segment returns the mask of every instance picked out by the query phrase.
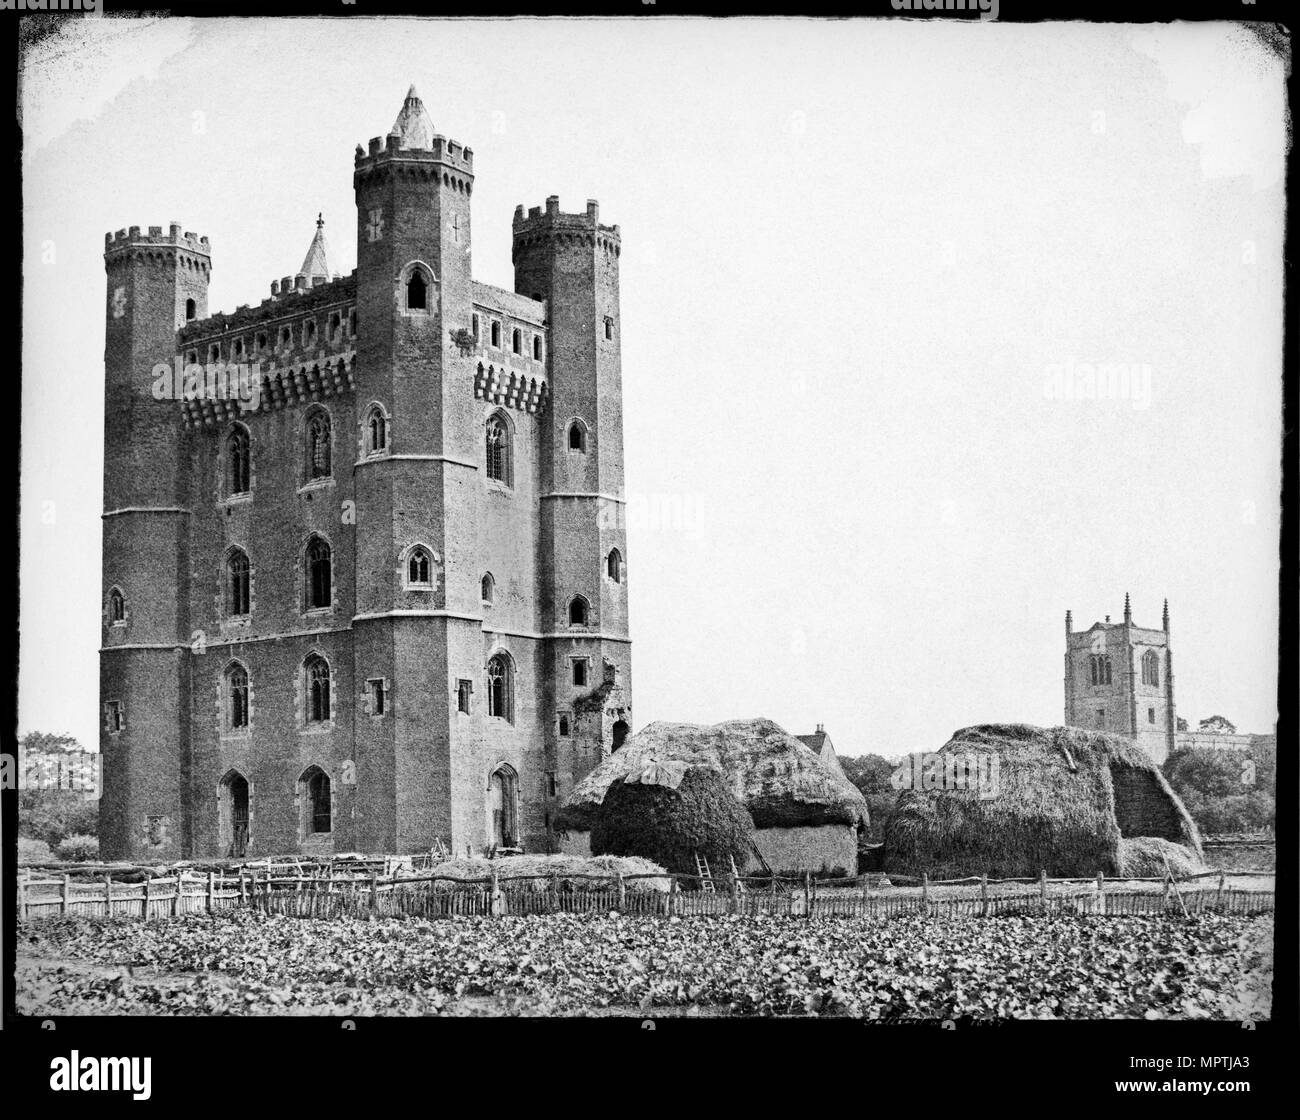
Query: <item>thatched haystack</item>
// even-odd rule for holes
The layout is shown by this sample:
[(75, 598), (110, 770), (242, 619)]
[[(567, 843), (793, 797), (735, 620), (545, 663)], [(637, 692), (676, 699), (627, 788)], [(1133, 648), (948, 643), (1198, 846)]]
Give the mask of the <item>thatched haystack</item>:
[(1162, 855), (1168, 857), (1175, 873), (1203, 870), (1199, 836), (1195, 824), (1157, 766), (1139, 747), (1123, 737), (1073, 728), (1043, 729), (1027, 725), (982, 725), (959, 730), (937, 753), (940, 759), (965, 756), (985, 771), (996, 760), (996, 793), (988, 797), (973, 789), (903, 789), (884, 830), (884, 872), (947, 879), (985, 873), (993, 877), (1030, 877), (1044, 870), (1052, 877), (1164, 874)]
[[(775, 872), (856, 870), (857, 831), (868, 819), (866, 801), (848, 780), (825, 765), (814, 751), (769, 719), (731, 720), (711, 726), (662, 722), (653, 723), (631, 737), (575, 787), (556, 816), (556, 829), (569, 835), (571, 848), (581, 851), (607, 793), (614, 782), (671, 782), (688, 769), (700, 767), (719, 771), (753, 819), (755, 844)], [(749, 869), (761, 866), (755, 857)]]

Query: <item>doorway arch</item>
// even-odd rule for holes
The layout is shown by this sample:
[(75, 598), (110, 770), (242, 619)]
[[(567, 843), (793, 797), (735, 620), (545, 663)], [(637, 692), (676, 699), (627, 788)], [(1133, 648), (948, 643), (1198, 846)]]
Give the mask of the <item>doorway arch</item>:
[(518, 777), (513, 767), (503, 763), (491, 773), (488, 784), (489, 843), (496, 848), (514, 848), (519, 846), (518, 821)]
[(241, 858), (246, 854), (249, 842), (251, 814), (251, 789), (247, 779), (239, 770), (231, 769), (219, 782), (219, 806), (220, 846), (226, 857)]

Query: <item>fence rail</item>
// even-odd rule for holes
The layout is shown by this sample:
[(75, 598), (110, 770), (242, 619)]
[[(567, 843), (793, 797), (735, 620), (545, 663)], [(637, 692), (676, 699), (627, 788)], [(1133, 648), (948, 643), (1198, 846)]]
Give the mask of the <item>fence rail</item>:
[[(934, 917), (989, 916), (1011, 913), (1079, 913), (1100, 915), (1221, 912), (1247, 914), (1272, 912), (1275, 902), (1274, 890), (1228, 886), (1226, 873), (1210, 872), (1178, 881), (1167, 879), (1051, 879), (1047, 877), (994, 880), (985, 876), (948, 880), (909, 880), (912, 885), (884, 886), (879, 875), (824, 883), (813, 879), (717, 877), (715, 891), (701, 890), (699, 876), (673, 874), (461, 877), (426, 875), (335, 874), (331, 868), (327, 874), (186, 873), (134, 883), (73, 881), (68, 873), (59, 878), (20, 877), (18, 899), (21, 921), (72, 915), (97, 916), (173, 917), (245, 906), (268, 913), (323, 918), (363, 915), (437, 917), (616, 912), (627, 915), (693, 916), (716, 914), (883, 918), (916, 912)], [(1232, 878), (1273, 878), (1267, 873), (1232, 873)], [(1014, 885), (1038, 890), (1007, 890)], [(934, 888), (949, 888), (936, 898)]]

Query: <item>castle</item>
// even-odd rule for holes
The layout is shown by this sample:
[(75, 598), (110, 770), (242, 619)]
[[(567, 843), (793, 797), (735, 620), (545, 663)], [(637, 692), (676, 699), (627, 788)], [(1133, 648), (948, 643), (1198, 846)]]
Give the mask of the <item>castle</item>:
[(174, 858), (301, 852), (450, 850), (551, 847), (551, 813), (578, 780), (621, 744), (631, 717), (620, 366), (619, 227), (601, 224), (595, 201), (581, 214), (562, 214), (556, 198), (513, 217), (514, 292), (475, 281), (471, 275), (473, 150), (438, 134), (412, 86), (390, 133), (356, 149), (357, 269), (348, 277), (331, 276), (321, 220), (300, 272), (271, 284), (270, 299), (209, 316), (210, 242), (175, 225), (106, 235), (107, 274), (102, 652), (102, 851), (109, 858)]
[(1130, 599), (1126, 593), (1122, 624), (1111, 623), (1110, 616), (1083, 632), (1074, 632), (1071, 611), (1066, 611), (1065, 698), (1065, 725), (1109, 731), (1132, 738), (1159, 765), (1175, 750), (1176, 722), (1168, 601), (1164, 604), (1162, 630), (1143, 628), (1133, 624)]

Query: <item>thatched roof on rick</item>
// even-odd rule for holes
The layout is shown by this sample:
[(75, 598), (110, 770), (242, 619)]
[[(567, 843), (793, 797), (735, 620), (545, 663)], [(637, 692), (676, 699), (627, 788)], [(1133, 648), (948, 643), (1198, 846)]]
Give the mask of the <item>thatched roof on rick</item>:
[(588, 833), (608, 790), (616, 781), (641, 781), (648, 768), (656, 781), (671, 781), (671, 775), (696, 766), (721, 771), (754, 820), (756, 845), (777, 872), (842, 868), (850, 874), (856, 873), (856, 830), (867, 822), (868, 810), (862, 795), (837, 769), (828, 767), (812, 749), (768, 719), (732, 720), (710, 726), (662, 722), (652, 723), (631, 737), (580, 782), (565, 801), (555, 820), (556, 829), (571, 834)]
[[(1056, 877), (1163, 875), (1166, 858), (1176, 873), (1202, 869), (1200, 838), (1194, 823), (1156, 765), (1145, 752), (1126, 738), (1074, 728), (1043, 729), (1026, 725), (982, 725), (959, 730), (939, 751), (933, 772), (940, 788), (904, 788), (884, 829), (885, 872), (946, 878), (986, 873), (992, 877), (1031, 877), (1043, 870)], [(944, 772), (983, 775), (982, 788), (954, 788), (939, 776)]]

